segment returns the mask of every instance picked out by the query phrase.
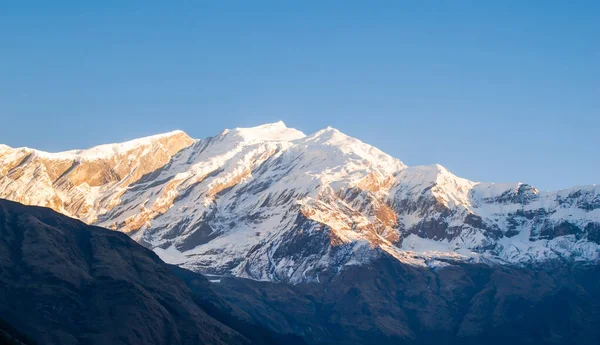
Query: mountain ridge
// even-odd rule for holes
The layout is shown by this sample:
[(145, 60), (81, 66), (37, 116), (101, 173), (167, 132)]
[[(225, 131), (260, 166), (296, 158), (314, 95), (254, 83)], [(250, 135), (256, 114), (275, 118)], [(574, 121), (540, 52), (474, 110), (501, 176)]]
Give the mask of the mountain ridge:
[[(213, 137), (201, 140), (191, 139), (182, 132), (171, 132), (179, 137), (168, 150), (162, 142), (145, 150), (151, 165), (139, 173), (135, 155), (130, 168), (106, 183), (90, 189), (78, 186), (74, 190), (89, 197), (82, 217), (75, 212), (69, 214), (92, 223), (128, 233), (137, 241), (155, 250), (165, 261), (204, 273), (239, 276), (260, 280), (299, 282), (318, 281), (320, 275), (333, 274), (345, 265), (362, 265), (385, 253), (410, 264), (438, 267), (449, 260), (494, 262), (502, 264), (536, 264), (551, 261), (596, 261), (600, 256), (600, 187), (594, 185), (544, 193), (527, 184), (474, 182), (458, 177), (439, 164), (412, 167), (372, 146), (330, 127), (308, 135), (278, 122), (255, 127), (225, 130)], [(0, 149), (0, 163), (9, 167), (0, 171), (0, 197), (53, 207), (52, 199), (43, 194), (38, 200), (20, 200), (14, 192), (40, 185), (49, 190), (61, 185), (43, 175), (31, 173), (24, 178), (20, 172), (40, 169), (34, 162), (15, 162), (7, 158), (6, 149)], [(153, 152), (163, 152), (162, 159), (154, 160)], [(115, 166), (125, 158), (113, 159)]]

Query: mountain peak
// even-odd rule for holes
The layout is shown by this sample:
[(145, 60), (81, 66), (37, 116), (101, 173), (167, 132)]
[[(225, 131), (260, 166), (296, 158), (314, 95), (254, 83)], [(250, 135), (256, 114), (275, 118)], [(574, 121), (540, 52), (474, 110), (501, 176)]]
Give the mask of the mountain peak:
[(272, 123), (267, 123), (260, 126), (258, 127), (271, 127), (284, 128), (288, 128), (282, 120), (280, 120)]
[(223, 135), (232, 135), (241, 138), (243, 141), (253, 143), (253, 142), (276, 141), (290, 141), (303, 138), (306, 136), (303, 132), (292, 128), (288, 128), (282, 121), (271, 123), (269, 123), (253, 127), (243, 128), (236, 128), (232, 130), (226, 130), (221, 133)]
[(353, 138), (330, 126), (327, 127), (316, 132), (309, 136), (306, 140), (322, 143), (330, 143), (332, 144), (351, 141), (361, 142), (357, 139)]

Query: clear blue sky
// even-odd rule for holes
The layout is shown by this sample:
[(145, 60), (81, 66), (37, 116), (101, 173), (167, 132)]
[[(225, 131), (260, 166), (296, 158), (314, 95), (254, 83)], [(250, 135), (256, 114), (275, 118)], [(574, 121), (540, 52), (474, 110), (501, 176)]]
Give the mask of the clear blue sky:
[(481, 181), (525, 181), (546, 190), (600, 182), (600, 1), (226, 1), (141, 1), (137, 2), (117, 1), (5, 1), (0, 3), (0, 143), (57, 151), (125, 140), (180, 128), (197, 139), (213, 135), (225, 128), (250, 126), (280, 120), (309, 134), (329, 125), (376, 146), (412, 165), (439, 163), (460, 176)]

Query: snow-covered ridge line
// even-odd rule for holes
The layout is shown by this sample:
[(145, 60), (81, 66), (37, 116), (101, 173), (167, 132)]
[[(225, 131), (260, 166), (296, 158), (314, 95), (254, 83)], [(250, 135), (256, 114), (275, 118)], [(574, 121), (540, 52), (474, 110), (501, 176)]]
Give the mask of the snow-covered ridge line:
[(202, 140), (193, 139), (179, 131), (118, 144), (102, 145), (92, 149), (55, 154), (28, 154), (0, 145), (0, 196), (25, 203), (46, 206), (91, 223), (129, 233), (136, 240), (152, 248), (166, 261), (205, 273), (240, 276), (262, 280), (299, 282), (314, 281), (347, 265), (365, 264), (379, 255), (390, 255), (403, 262), (418, 265), (443, 265), (444, 259), (519, 264), (533, 264), (549, 261), (595, 261), (600, 257), (600, 188), (595, 185), (572, 188), (554, 192), (541, 192), (527, 184), (474, 182), (456, 176), (440, 165), (410, 167), (378, 149), (329, 127), (308, 135), (278, 122), (250, 128), (233, 128)]
[(58, 152), (49, 152), (25, 147), (15, 148), (12, 150), (20, 150), (29, 151), (43, 158), (50, 159), (101, 159), (125, 153), (139, 147), (151, 145), (155, 142), (164, 139), (180, 135), (187, 136), (187, 134), (180, 130), (175, 130), (173, 131), (149, 136), (118, 143), (98, 145), (87, 149), (80, 149)]

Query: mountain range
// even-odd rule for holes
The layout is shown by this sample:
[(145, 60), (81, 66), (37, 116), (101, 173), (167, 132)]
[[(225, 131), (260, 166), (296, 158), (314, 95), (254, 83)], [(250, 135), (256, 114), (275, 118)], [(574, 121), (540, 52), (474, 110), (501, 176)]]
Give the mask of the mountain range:
[(0, 344), (283, 344), (287, 345), (412, 344), (597, 344), (600, 340), (596, 325), (600, 322), (600, 186), (592, 185), (545, 193), (528, 184), (474, 182), (458, 177), (439, 165), (410, 167), (376, 148), (329, 127), (308, 136), (279, 122), (251, 128), (236, 128), (199, 141), (179, 130), (127, 142), (57, 153), (0, 145)]
[(346, 267), (361, 266), (386, 258), (416, 267), (435, 269), (459, 263), (532, 267), (581, 262), (594, 264), (600, 257), (600, 185), (583, 186), (546, 193), (524, 183), (496, 183), (474, 182), (456, 176), (440, 165), (411, 167), (379, 150), (330, 127), (308, 135), (278, 122), (255, 127), (225, 130), (213, 137), (201, 140), (193, 139), (180, 130), (118, 144), (101, 145), (90, 149), (51, 153), (28, 148), (16, 148), (0, 145), (0, 197), (30, 205), (44, 206), (87, 223), (125, 233), (142, 245), (152, 249), (166, 262), (211, 276), (230, 276), (262, 281), (297, 283), (318, 282), (336, 275)]

